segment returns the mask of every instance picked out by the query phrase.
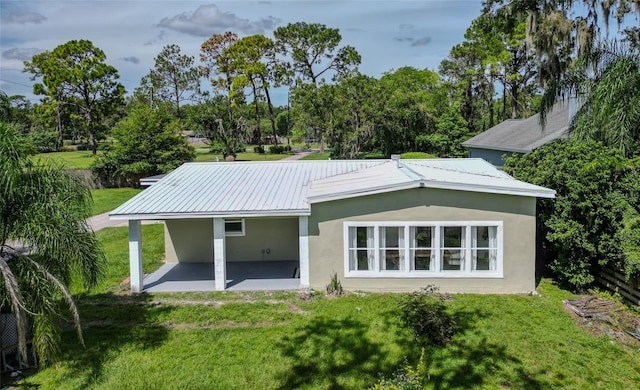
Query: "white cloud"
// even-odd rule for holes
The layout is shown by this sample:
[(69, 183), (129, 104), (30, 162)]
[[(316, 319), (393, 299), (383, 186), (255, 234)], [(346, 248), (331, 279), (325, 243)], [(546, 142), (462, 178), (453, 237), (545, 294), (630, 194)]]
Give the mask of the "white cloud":
[(251, 20), (237, 17), (234, 13), (221, 11), (216, 5), (211, 4), (209, 5), (202, 5), (192, 12), (186, 12), (167, 18), (163, 18), (158, 24), (159, 27), (170, 29), (191, 35), (198, 36), (207, 37), (215, 33), (221, 33), (227, 31), (232, 31), (247, 34), (260, 34), (274, 29), (282, 20), (271, 16), (256, 20)]

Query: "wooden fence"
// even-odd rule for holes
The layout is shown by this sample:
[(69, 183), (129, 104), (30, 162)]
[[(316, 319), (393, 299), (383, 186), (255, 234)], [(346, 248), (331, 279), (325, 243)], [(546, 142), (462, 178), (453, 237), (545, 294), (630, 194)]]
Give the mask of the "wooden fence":
[(611, 292), (619, 293), (623, 298), (626, 301), (631, 304), (640, 306), (640, 279), (636, 278), (628, 279), (624, 273), (619, 270), (601, 267), (600, 268), (596, 277), (596, 281)]

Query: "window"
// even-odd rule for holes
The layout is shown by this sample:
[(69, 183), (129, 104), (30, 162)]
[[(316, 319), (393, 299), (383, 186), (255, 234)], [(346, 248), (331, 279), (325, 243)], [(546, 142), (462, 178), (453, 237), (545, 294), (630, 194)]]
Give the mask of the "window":
[(465, 228), (460, 226), (443, 226), (441, 229), (441, 257), (442, 261), (441, 266), (441, 270), (456, 270), (458, 271), (464, 269), (465, 237)]
[(493, 226), (472, 226), (471, 231), (472, 243), (471, 247), (472, 257), (472, 269), (476, 271), (492, 271), (496, 270), (497, 256), (498, 249), (497, 246), (497, 227)]
[(379, 233), (380, 239), (380, 270), (403, 270), (405, 249), (404, 240), (404, 227), (380, 227)]
[(433, 270), (433, 238), (434, 236), (433, 227), (427, 226), (412, 226), (410, 229), (410, 240), (411, 244), (410, 248), (411, 270)]
[(225, 222), (225, 236), (245, 236), (245, 226), (244, 219), (226, 219)]
[(345, 246), (345, 275), (353, 277), (502, 277), (502, 221), (440, 222), (344, 222)]
[(374, 253), (374, 240), (373, 227), (354, 227), (349, 230), (349, 259), (350, 269), (358, 271), (363, 270), (373, 270)]

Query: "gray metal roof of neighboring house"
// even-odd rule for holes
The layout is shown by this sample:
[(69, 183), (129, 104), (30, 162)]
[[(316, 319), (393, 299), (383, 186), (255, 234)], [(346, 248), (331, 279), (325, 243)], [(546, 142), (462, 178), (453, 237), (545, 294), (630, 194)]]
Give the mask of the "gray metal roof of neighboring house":
[(398, 163), (390, 160), (353, 160), (193, 163), (185, 164), (119, 207), (110, 214), (112, 219), (148, 219), (261, 216), (310, 215), (311, 203), (411, 188), (426, 187), (538, 197), (554, 197), (555, 191), (516, 180), (481, 159), (434, 159), (430, 160), (402, 160)]
[(477, 135), (462, 143), (463, 146), (470, 148), (498, 150), (507, 152), (528, 153), (541, 146), (555, 140), (568, 137), (569, 117), (569, 108), (570, 104), (567, 102), (558, 102), (548, 115), (544, 131), (539, 122), (540, 115), (536, 114), (528, 118), (524, 119), (507, 120)]

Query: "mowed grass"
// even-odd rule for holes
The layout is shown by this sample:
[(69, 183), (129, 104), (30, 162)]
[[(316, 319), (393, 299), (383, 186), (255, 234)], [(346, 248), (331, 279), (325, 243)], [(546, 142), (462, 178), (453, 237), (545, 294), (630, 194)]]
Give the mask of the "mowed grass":
[(141, 192), (141, 189), (127, 188), (110, 188), (106, 189), (97, 189), (91, 190), (93, 201), (92, 215), (96, 215), (111, 211), (113, 210), (131, 198)]
[(91, 165), (95, 158), (91, 151), (71, 151), (69, 152), (62, 152), (42, 153), (37, 155), (37, 157), (46, 159), (50, 159), (55, 161), (62, 162), (66, 168), (71, 169), (89, 169)]
[(331, 152), (326, 152), (322, 153), (318, 152), (314, 152), (302, 158), (301, 160), (328, 160), (330, 157)]
[[(89, 151), (72, 151), (68, 152), (62, 152), (42, 153), (37, 155), (37, 157), (61, 162), (69, 169), (90, 169), (91, 164), (95, 160), (95, 156)], [(292, 154), (272, 154), (268, 153), (262, 154), (251, 152), (238, 153), (236, 161), (273, 161), (280, 160)], [(224, 161), (223, 155), (205, 152), (198, 152), (196, 156), (195, 162), (215, 162), (217, 157), (219, 161)]]
[[(112, 228), (97, 232), (108, 256), (107, 278), (96, 292), (79, 294), (77, 299), (85, 328), (86, 349), (81, 347), (72, 331), (64, 331), (62, 361), (25, 379), (22, 385), (61, 389), (175, 389), (291, 389), (361, 389), (370, 387), (383, 375), (390, 375), (405, 361), (415, 364), (421, 350), (397, 318), (398, 294), (353, 294), (343, 297), (325, 297), (319, 293), (306, 301), (293, 292), (246, 292), (161, 294), (132, 296), (121, 292), (120, 282), (128, 273), (126, 228)], [(539, 289), (541, 296), (460, 294), (445, 304), (458, 320), (459, 329), (449, 345), (425, 348), (426, 387), (435, 389), (500, 388), (536, 389), (554, 388), (573, 389), (630, 389), (640, 387), (640, 355), (637, 347), (624, 346), (605, 336), (594, 336), (580, 328), (563, 308), (562, 300), (573, 296), (543, 279)], [(162, 225), (143, 225), (143, 246), (145, 273), (158, 267), (163, 253)]]
[[(280, 160), (291, 155), (289, 154), (274, 154), (266, 153), (262, 154), (251, 152), (247, 152), (243, 153), (238, 153), (236, 157), (236, 161), (275, 161)], [(218, 161), (225, 161), (223, 156), (221, 154), (207, 153), (198, 153), (196, 157), (195, 162), (215, 162), (218, 158)]]

